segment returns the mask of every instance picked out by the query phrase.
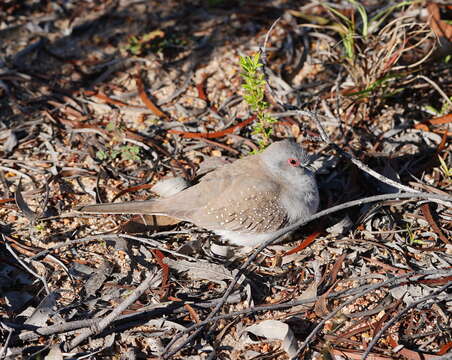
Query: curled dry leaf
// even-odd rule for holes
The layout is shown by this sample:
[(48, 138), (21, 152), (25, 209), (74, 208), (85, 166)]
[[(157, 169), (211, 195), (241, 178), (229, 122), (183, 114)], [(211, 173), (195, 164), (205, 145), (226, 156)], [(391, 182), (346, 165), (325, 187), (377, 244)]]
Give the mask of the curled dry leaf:
[(41, 302), (30, 317), (25, 321), (25, 324), (33, 325), (38, 326), (44, 326), (49, 318), (51, 314), (53, 314), (59, 294), (54, 291), (47, 295)]
[(270, 340), (282, 340), (282, 346), (284, 351), (292, 358), (297, 355), (297, 341), (292, 331), (289, 326), (285, 323), (280, 321), (274, 320), (266, 320), (254, 325), (248, 327), (243, 331), (249, 332), (257, 336), (264, 337)]
[(220, 280), (233, 279), (235, 274), (237, 270), (232, 271), (228, 270), (225, 266), (219, 264), (215, 264), (203, 262), (191, 262), (183, 260), (174, 261), (168, 258), (164, 258), (163, 261), (165, 263), (173, 269), (186, 272), (187, 276), (193, 279), (204, 280), (208, 280), (213, 281), (219, 283), (224, 283)]
[(92, 295), (95, 295), (96, 291), (100, 288), (108, 277), (113, 271), (113, 265), (105, 260), (103, 264), (93, 275), (92, 274), (85, 284), (85, 288), (86, 296), (89, 297)]
[(16, 204), (18, 207), (29, 221), (33, 224), (38, 219), (39, 215), (31, 210), (27, 203), (25, 201), (22, 195), (21, 190), (21, 184), (19, 181), (19, 185), (15, 193), (15, 200)]

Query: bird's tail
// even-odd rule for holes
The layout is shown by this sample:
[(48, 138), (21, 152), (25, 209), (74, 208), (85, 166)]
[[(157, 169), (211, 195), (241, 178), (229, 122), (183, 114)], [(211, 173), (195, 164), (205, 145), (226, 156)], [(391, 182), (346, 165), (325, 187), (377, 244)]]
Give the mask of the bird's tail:
[(158, 210), (158, 206), (156, 206), (159, 201), (157, 200), (147, 200), (145, 201), (135, 201), (118, 203), (100, 204), (86, 205), (80, 207), (76, 210), (83, 213), (92, 214), (145, 214), (166, 215)]

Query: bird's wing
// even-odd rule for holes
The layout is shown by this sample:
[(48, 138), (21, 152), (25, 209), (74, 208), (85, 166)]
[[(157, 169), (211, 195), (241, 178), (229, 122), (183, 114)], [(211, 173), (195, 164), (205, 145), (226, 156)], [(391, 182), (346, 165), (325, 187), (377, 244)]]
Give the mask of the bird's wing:
[(217, 181), (218, 179), (227, 178), (249, 174), (253, 176), (256, 170), (258, 171), (261, 166), (263, 166), (259, 153), (255, 155), (251, 155), (241, 159), (236, 160), (233, 162), (219, 167), (213, 171), (206, 174), (200, 179), (200, 182), (213, 181)]
[(268, 179), (259, 180), (251, 174), (249, 175), (235, 176), (228, 186), (221, 186), (221, 192), (214, 192), (214, 189), (210, 194), (210, 201), (206, 202), (205, 205), (197, 209), (192, 213), (190, 221), (201, 227), (211, 230), (224, 230), (241, 232), (246, 233), (260, 233), (273, 232), (284, 226), (287, 222), (287, 213), (281, 206), (279, 200), (281, 191), (280, 186)]

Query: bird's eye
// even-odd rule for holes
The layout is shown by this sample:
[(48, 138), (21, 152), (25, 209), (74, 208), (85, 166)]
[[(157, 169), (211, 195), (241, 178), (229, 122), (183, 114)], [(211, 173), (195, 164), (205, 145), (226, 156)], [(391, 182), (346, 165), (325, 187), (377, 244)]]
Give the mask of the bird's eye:
[(300, 165), (300, 161), (297, 159), (293, 158), (289, 158), (288, 161), (289, 165), (293, 166), (294, 167), (298, 167)]

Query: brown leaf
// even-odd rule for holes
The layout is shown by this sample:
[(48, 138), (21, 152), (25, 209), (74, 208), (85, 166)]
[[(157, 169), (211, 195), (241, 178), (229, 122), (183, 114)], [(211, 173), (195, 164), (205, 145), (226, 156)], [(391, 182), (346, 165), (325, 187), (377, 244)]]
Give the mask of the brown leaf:
[(426, 203), (421, 206), (424, 217), (441, 240), (446, 244), (450, 244), (450, 242), (444, 234), (441, 229), (436, 223), (431, 213), (430, 206), (430, 205)]
[(19, 181), (19, 184), (15, 193), (15, 200), (16, 204), (21, 211), (25, 216), (32, 224), (38, 219), (39, 215), (31, 210), (28, 205), (25, 201), (21, 193), (21, 184)]
[(139, 95), (141, 99), (148, 109), (152, 111), (155, 115), (161, 118), (168, 119), (168, 116), (159, 109), (151, 100), (147, 95), (144, 89), (144, 86), (139, 74), (138, 73), (135, 77), (136, 83), (138, 89)]
[(437, 36), (444, 38), (450, 42), (452, 41), (452, 25), (449, 24), (441, 19), (441, 14), (440, 7), (448, 9), (452, 7), (449, 5), (445, 5), (441, 6), (440, 4), (434, 3), (433, 2), (428, 4), (427, 8), (430, 14), (431, 14), (430, 25)]

